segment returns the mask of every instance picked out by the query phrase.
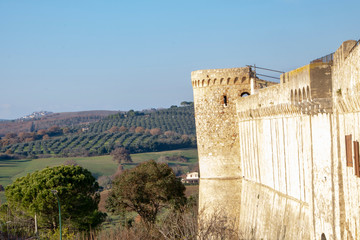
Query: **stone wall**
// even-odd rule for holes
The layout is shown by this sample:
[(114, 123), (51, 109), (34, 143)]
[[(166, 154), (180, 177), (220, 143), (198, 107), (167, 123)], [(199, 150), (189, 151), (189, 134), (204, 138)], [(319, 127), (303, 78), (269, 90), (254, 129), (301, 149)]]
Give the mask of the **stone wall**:
[(360, 97), (359, 93), (360, 89), (360, 49), (356, 41), (346, 41), (341, 46), (334, 54), (333, 76), (334, 126), (334, 145), (338, 146), (334, 149), (333, 154), (336, 159), (334, 166), (334, 171), (336, 174), (337, 180), (335, 185), (336, 213), (336, 220), (337, 226), (336, 233), (339, 239), (360, 239), (360, 234), (359, 230), (360, 222), (360, 178), (355, 175), (355, 164), (354, 162), (355, 156), (353, 144), (350, 148), (353, 162), (353, 166), (347, 166), (346, 161), (345, 135), (352, 135), (352, 141), (360, 141)]
[[(352, 239), (360, 239), (360, 193), (360, 172), (355, 173), (355, 163), (348, 167), (346, 159), (345, 135), (352, 135), (352, 141), (360, 141), (360, 49), (355, 41), (345, 41), (329, 61), (316, 61), (282, 75), (280, 84), (263, 83), (252, 76), (249, 68), (224, 69), (196, 71), (192, 73), (201, 180), (200, 181), (200, 208), (217, 209), (225, 209), (224, 214), (237, 221), (241, 233), (251, 233), (255, 239)], [(355, 160), (354, 148), (351, 141), (351, 159)], [(252, 92), (251, 96), (241, 98), (243, 92)]]
[[(333, 165), (331, 136), (332, 128), (330, 114), (322, 113), (313, 116), (304, 114), (300, 110), (281, 113), (273, 113), (269, 109), (269, 115), (251, 119), (247, 118), (239, 119), (239, 131), (241, 166), (243, 170), (243, 180), (241, 200), (240, 222), (245, 222), (239, 226), (245, 227), (240, 230), (245, 232), (250, 229), (257, 229), (255, 238), (277, 239), (278, 233), (284, 231), (281, 239), (292, 239), (296, 236), (304, 236), (300, 239), (310, 239), (324, 232), (333, 233), (333, 227), (334, 215), (331, 209), (334, 203), (332, 198), (333, 184), (332, 163)], [(260, 211), (256, 218), (246, 213)], [(318, 229), (314, 228), (318, 224)], [(255, 196), (262, 201), (257, 200)]]

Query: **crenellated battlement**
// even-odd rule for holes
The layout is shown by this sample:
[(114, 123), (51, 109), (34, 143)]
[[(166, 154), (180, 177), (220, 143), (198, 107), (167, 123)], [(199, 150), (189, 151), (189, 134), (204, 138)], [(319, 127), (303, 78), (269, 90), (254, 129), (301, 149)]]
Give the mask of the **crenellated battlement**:
[(221, 69), (201, 70), (195, 71), (191, 73), (192, 84), (194, 88), (201, 87), (205, 87), (217, 85), (235, 85), (250, 84), (250, 80), (252, 73), (250, 67), (246, 67), (242, 68), (235, 68)]

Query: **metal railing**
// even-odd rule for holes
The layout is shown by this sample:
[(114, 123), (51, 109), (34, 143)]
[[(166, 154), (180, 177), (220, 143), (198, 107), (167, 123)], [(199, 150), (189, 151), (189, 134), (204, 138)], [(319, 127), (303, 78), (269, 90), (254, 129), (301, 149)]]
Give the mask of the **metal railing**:
[(318, 58), (310, 62), (310, 63), (314, 63), (319, 62), (328, 63), (333, 61), (334, 53), (330, 53), (332, 54), (329, 54), (325, 56)]
[(280, 80), (280, 78), (276, 76), (272, 76), (258, 73), (257, 70), (257, 69), (266, 71), (275, 72), (278, 74), (280, 73), (281, 74), (285, 72), (277, 70), (267, 68), (259, 67), (254, 64), (255, 65), (246, 65), (246, 66), (250, 67), (250, 71), (256, 76), (257, 79), (258, 77), (258, 76), (274, 79)]
[(355, 47), (359, 45), (360, 39), (359, 39), (351, 49), (349, 52), (350, 54), (355, 48)]

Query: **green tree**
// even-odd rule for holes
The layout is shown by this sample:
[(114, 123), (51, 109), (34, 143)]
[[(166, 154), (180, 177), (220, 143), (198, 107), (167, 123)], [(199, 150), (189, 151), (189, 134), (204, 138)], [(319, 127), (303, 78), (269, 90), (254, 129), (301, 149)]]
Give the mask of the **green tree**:
[(119, 163), (119, 164), (124, 163), (128, 163), (132, 162), (132, 157), (131, 159), (130, 153), (126, 148), (122, 147), (121, 147), (113, 150), (110, 154), (113, 158), (113, 160)]
[(185, 101), (184, 101), (179, 104), (184, 107), (186, 106), (190, 106), (193, 105), (193, 102)]
[(176, 207), (182, 206), (186, 202), (186, 198), (184, 194), (185, 188), (183, 184), (176, 177), (171, 168), (164, 164), (159, 164), (152, 160), (141, 164), (130, 170), (126, 170), (113, 181), (113, 187), (111, 192), (107, 201), (107, 210), (114, 212), (120, 212), (124, 210), (137, 212), (147, 227), (151, 227), (155, 222), (157, 215), (162, 208), (171, 206)]
[(48, 167), (40, 171), (37, 171), (24, 177), (16, 179), (14, 183), (6, 187), (5, 192), (7, 199), (10, 208), (22, 210), (30, 216), (37, 215), (39, 226), (53, 231), (58, 228), (58, 209), (57, 200), (50, 190), (57, 190), (61, 205), (62, 223), (69, 226), (73, 229), (82, 231), (94, 228), (104, 221), (106, 214), (98, 211), (98, 204), (101, 196), (96, 192), (98, 189), (98, 184), (95, 179), (89, 171), (79, 166), (63, 165), (52, 168)]

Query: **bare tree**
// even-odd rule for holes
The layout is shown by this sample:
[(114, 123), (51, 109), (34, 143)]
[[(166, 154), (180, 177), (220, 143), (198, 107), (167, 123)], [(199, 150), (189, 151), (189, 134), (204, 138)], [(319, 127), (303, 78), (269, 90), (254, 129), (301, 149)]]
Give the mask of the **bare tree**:
[(168, 213), (159, 226), (159, 231), (165, 239), (197, 239), (201, 240), (214, 239), (227, 239), (231, 240), (246, 239), (252, 239), (243, 236), (238, 232), (235, 219), (230, 219), (223, 214), (221, 210), (216, 211), (211, 214), (205, 214), (204, 208), (198, 212), (198, 209), (196, 205), (191, 206), (188, 206), (180, 211), (173, 211)]

